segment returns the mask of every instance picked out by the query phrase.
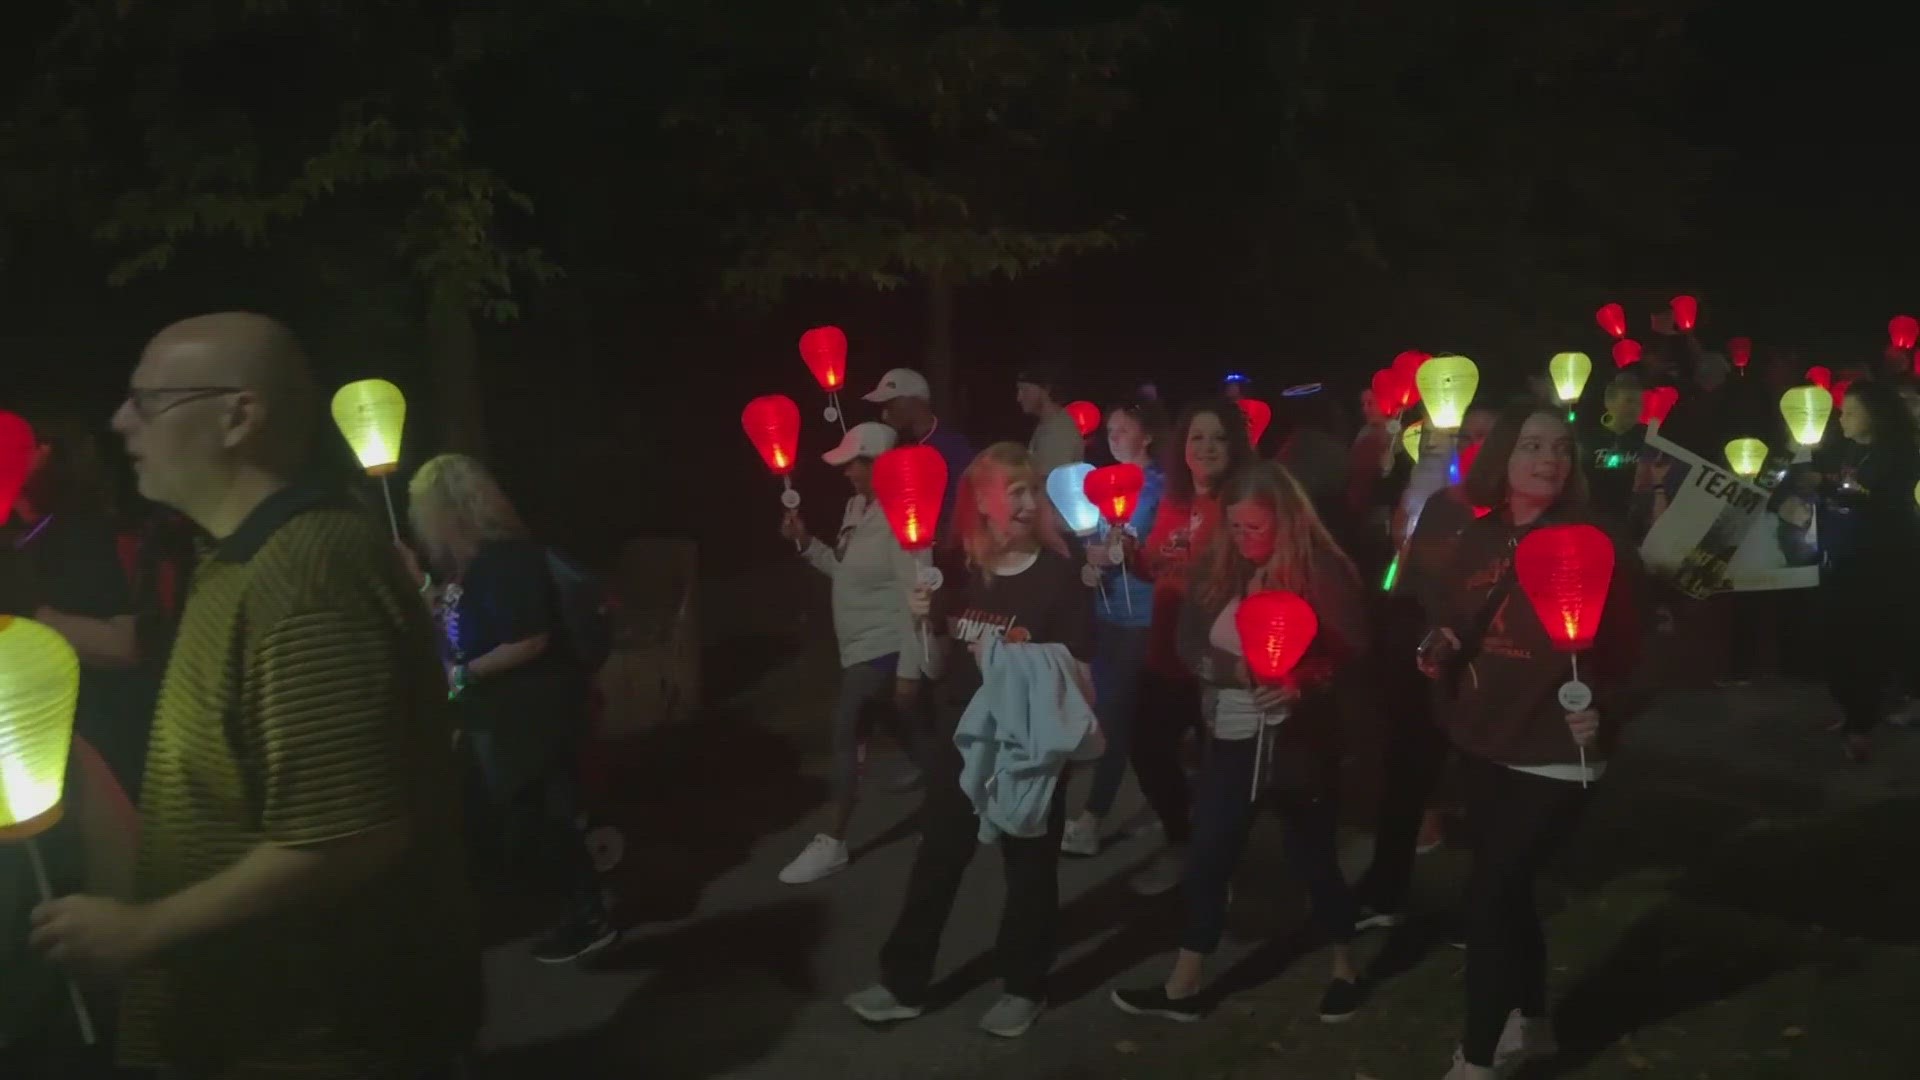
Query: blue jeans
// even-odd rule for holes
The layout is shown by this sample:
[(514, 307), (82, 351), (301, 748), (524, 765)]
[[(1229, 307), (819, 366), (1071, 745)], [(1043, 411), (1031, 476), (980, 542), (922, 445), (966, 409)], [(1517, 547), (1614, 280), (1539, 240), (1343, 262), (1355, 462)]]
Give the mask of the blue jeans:
[[(1195, 788), (1193, 830), (1183, 887), (1187, 915), (1179, 947), (1206, 956), (1217, 950), (1223, 931), (1231, 883), (1245, 850), (1255, 811), (1264, 805), (1281, 812), (1283, 851), (1289, 870), (1302, 881), (1311, 899), (1314, 922), (1336, 943), (1352, 939), (1358, 906), (1339, 866), (1336, 845), (1338, 759), (1318, 749), (1282, 744), (1276, 752), (1277, 782), (1256, 801), (1249, 796), (1254, 777), (1255, 738), (1211, 741)], [(1308, 719), (1295, 716), (1288, 724)]]
[(1095, 710), (1106, 740), (1106, 751), (1097, 764), (1085, 809), (1098, 817), (1111, 811), (1130, 761), (1134, 721), (1139, 709), (1139, 690), (1149, 638), (1149, 627), (1121, 627), (1100, 620), (1096, 625), (1096, 650), (1092, 665), (1092, 678), (1096, 695)]

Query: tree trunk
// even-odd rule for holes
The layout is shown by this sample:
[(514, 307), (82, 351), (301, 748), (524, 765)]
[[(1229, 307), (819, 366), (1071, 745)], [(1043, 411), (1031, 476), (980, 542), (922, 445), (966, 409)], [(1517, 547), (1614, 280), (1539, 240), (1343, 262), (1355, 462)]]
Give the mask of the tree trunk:
[(934, 406), (937, 414), (951, 414), (957, 423), (962, 419), (963, 405), (955, 396), (953, 345), (954, 284), (944, 269), (937, 266), (928, 272), (928, 335), (925, 373), (934, 395)]
[(440, 404), (443, 445), (449, 450), (479, 454), (485, 451), (482, 398), (478, 375), (477, 338), (465, 297), (449, 289), (430, 289), (428, 301), (428, 333), (431, 374)]

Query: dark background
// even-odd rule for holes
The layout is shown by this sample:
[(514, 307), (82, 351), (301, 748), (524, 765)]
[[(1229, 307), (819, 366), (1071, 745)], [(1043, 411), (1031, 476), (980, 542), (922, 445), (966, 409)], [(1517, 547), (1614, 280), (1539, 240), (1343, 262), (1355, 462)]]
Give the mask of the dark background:
[[(511, 275), (512, 317), (475, 314), (474, 364), (488, 456), (544, 536), (600, 563), (629, 535), (695, 535), (711, 566), (776, 556), (774, 490), (738, 429), (738, 408), (755, 393), (788, 392), (807, 416), (799, 481), (813, 514), (833, 514), (842, 483), (813, 457), (838, 437), (793, 346), (803, 328), (830, 321), (848, 330), (855, 395), (892, 365), (920, 366), (928, 350), (928, 288), (910, 268), (896, 289), (792, 274), (777, 294), (729, 279), (767, 234), (740, 223), (816, 206), (824, 182), (862, 172), (843, 144), (814, 145), (794, 134), (841, 112), (878, 124), (897, 153), (966, 191), (977, 217), (1018, 230), (1109, 229), (1115, 249), (1059, 259), (953, 292), (957, 419), (977, 443), (1025, 435), (1009, 377), (1032, 358), (1066, 359), (1084, 395), (1105, 403), (1146, 378), (1177, 398), (1244, 370), (1267, 398), (1289, 381), (1320, 379), (1347, 396), (1402, 348), (1464, 351), (1481, 362), (1487, 385), (1516, 384), (1561, 348), (1606, 352), (1590, 312), (1608, 299), (1628, 304), (1636, 333), (1673, 292), (1698, 295), (1709, 347), (1736, 333), (1809, 364), (1871, 359), (1891, 314), (1917, 309), (1912, 22), (1851, 5), (1571, 3), (1526, 16), (1500, 5), (1191, 3), (1014, 5), (996, 27), (1054, 29), (1139, 14), (1138, 36), (1088, 80), (1125, 97), (1101, 118), (1047, 117), (1044, 93), (993, 116), (1039, 134), (1024, 143), (928, 125), (910, 104), (934, 76), (911, 69), (847, 83), (888, 46), (859, 38), (869, 4), (329, 3), (305, 15), (248, 15), (239, 2), (74, 7), (32, 6), (0, 48), (16, 113), (0, 133), (8, 173), (0, 264), (0, 405), (31, 415), (109, 416), (144, 340), (173, 318), (243, 307), (281, 316), (309, 342), (330, 383), (379, 373), (401, 383), (412, 401), (408, 465), (451, 441), (446, 372), (430, 364), (429, 283), (398, 251), (421, 193), (406, 177), (343, 189), (247, 235), (197, 219), (180, 228), (167, 263), (112, 286), (107, 276), (146, 240), (102, 223), (140, 218), (129, 192), (183, 198), (183, 175), (231, 200), (274, 188), (326, 145), (343, 100), (371, 93), (404, 126), (457, 116), (465, 158), (527, 194), (531, 214), (504, 205), (482, 231), (504, 246), (536, 246), (565, 276)], [(423, 82), (421, 57), (457, 55), (468, 32), (491, 40), (452, 82)], [(982, 4), (907, 2), (929, 33), (981, 19)], [(897, 191), (835, 192), (842, 209), (888, 204)], [(810, 33), (827, 22), (859, 51), (826, 51)], [(254, 151), (253, 175), (226, 176), (227, 148)], [(159, 139), (191, 127), (190, 154)]]

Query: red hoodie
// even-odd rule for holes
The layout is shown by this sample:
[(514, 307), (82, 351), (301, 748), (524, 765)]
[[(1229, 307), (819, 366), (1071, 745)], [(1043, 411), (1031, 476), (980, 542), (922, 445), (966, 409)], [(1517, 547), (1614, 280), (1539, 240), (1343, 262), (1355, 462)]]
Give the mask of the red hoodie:
[[(1578, 764), (1581, 755), (1566, 725), (1567, 711), (1557, 701), (1558, 688), (1572, 678), (1572, 658), (1554, 647), (1523, 591), (1513, 582), (1489, 623), (1482, 641), (1459, 676), (1452, 699), (1443, 703), (1444, 720), (1454, 743), (1465, 752), (1499, 764), (1519, 766)], [(1615, 537), (1615, 573), (1595, 645), (1578, 656), (1580, 680), (1592, 688), (1602, 724), (1599, 736), (1587, 750), (1588, 763), (1603, 761), (1617, 741), (1620, 726), (1642, 710), (1650, 696), (1638, 662), (1647, 634), (1645, 580), (1636, 552)], [(1481, 620), (1491, 592), (1510, 576), (1513, 548), (1528, 529), (1513, 526), (1503, 512), (1474, 522), (1461, 532), (1448, 568), (1435, 582), (1433, 620), (1465, 637), (1467, 626)], [(1539, 524), (1602, 523), (1575, 512), (1555, 515)]]

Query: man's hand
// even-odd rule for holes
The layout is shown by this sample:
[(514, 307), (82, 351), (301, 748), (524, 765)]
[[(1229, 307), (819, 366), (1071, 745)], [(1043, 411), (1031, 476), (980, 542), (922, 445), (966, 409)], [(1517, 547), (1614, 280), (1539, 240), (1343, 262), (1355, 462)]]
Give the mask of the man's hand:
[(1300, 693), (1297, 688), (1289, 685), (1281, 686), (1261, 686), (1254, 689), (1251, 696), (1254, 706), (1262, 712), (1269, 714), (1279, 712), (1290, 707), (1300, 699)]
[(788, 509), (781, 520), (780, 531), (783, 538), (796, 543), (804, 545), (811, 539), (805, 523), (797, 509)]
[(32, 912), (31, 946), (43, 952), (55, 964), (75, 974), (107, 978), (119, 977), (149, 960), (157, 949), (151, 905), (89, 896), (69, 896), (39, 904)]
[(1590, 709), (1567, 715), (1567, 723), (1574, 742), (1583, 748), (1591, 745), (1598, 733), (1600, 726), (1600, 717), (1596, 711)]
[(930, 616), (932, 591), (924, 587), (916, 585), (909, 593), (908, 602), (908, 610), (915, 619), (924, 620)]

